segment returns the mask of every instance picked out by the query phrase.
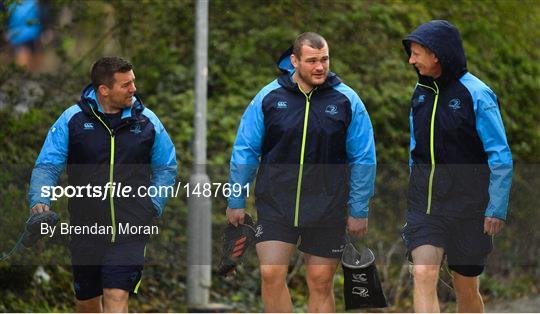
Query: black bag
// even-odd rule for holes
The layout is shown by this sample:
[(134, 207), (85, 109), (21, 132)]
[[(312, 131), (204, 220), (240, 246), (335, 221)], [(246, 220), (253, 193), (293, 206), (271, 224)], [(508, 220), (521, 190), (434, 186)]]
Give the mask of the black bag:
[(344, 275), (344, 292), (345, 306), (346, 310), (350, 310), (364, 308), (383, 308), (388, 306), (378, 275), (373, 252), (367, 247), (362, 248), (361, 253), (357, 251), (354, 245), (349, 242), (344, 249), (341, 262)]

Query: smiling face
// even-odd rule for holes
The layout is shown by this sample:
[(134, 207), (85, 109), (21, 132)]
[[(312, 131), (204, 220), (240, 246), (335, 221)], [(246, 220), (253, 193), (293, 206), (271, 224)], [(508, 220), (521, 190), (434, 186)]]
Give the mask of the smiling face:
[(411, 54), (409, 60), (409, 64), (414, 65), (421, 75), (431, 77), (435, 79), (439, 77), (442, 73), (442, 69), (438, 59), (435, 54), (428, 49), (421, 45), (412, 41), (410, 46)]
[(295, 80), (304, 92), (310, 92), (314, 87), (324, 83), (329, 73), (329, 51), (327, 43), (320, 49), (313, 48), (305, 44), (301, 48), (301, 56), (291, 55), (291, 62), (295, 68), (295, 72), (293, 76)]
[(120, 72), (115, 73), (113, 77), (114, 80), (111, 88), (104, 84), (99, 86), (99, 91), (102, 96), (106, 99), (106, 104), (111, 107), (112, 111), (118, 111), (131, 106), (133, 102), (132, 98), (135, 94), (136, 90), (135, 83), (135, 76), (132, 70), (124, 73)]

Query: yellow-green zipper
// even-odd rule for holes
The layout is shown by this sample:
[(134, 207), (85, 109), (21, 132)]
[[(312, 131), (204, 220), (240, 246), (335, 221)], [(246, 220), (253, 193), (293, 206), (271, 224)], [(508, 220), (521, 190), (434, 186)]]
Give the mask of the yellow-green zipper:
[(299, 217), (300, 198), (302, 182), (303, 168), (304, 161), (305, 145), (307, 132), (308, 120), (310, 104), (310, 99), (312, 95), (316, 88), (314, 88), (308, 95), (303, 91), (300, 86), (298, 86), (303, 95), (306, 97), (305, 114), (304, 120), (302, 140), (300, 160), (297, 188), (296, 197), (295, 207), (294, 224), (295, 227), (298, 227)]
[[(141, 277), (134, 289), (133, 292), (136, 294), (138, 294), (138, 289), (139, 289), (142, 282), (142, 274), (141, 272)], [(143, 256), (146, 257), (146, 250), (147, 246), (145, 245), (144, 249), (144, 253)]]
[(110, 186), (108, 190), (109, 192), (110, 206), (111, 216), (111, 220), (113, 232), (111, 242), (115, 242), (116, 234), (115, 209), (113, 197), (113, 180), (114, 166), (115, 144), (115, 140), (113, 131), (109, 128), (105, 122), (95, 113), (95, 112), (91, 105), (90, 107), (94, 115), (105, 127), (109, 132), (111, 137), (110, 160), (109, 181)]
[(431, 213), (433, 183), (433, 181), (436, 165), (435, 161), (434, 138), (434, 134), (435, 118), (437, 106), (438, 101), (439, 91), (438, 85), (434, 82), (435, 88), (437, 89), (433, 89), (432, 87), (418, 83), (418, 85), (431, 89), (435, 92), (435, 98), (433, 106), (430, 127), (430, 147), (431, 165), (431, 169), (429, 179), (428, 190), (427, 209), (426, 213), (429, 214)]

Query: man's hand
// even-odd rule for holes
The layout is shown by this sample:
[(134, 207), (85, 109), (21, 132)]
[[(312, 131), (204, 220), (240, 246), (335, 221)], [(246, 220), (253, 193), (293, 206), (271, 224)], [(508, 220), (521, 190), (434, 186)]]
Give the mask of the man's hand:
[(235, 209), (227, 208), (226, 213), (227, 221), (228, 223), (233, 225), (238, 228), (238, 224), (243, 224), (244, 222), (245, 212), (244, 208), (239, 208)]
[(30, 211), (32, 213), (30, 214), (41, 213), (47, 211), (49, 211), (49, 206), (45, 204), (41, 203), (38, 203), (32, 207)]
[(368, 218), (355, 218), (351, 216), (349, 216), (347, 222), (347, 226), (349, 234), (353, 236), (364, 236), (368, 231)]
[(491, 236), (495, 235), (500, 232), (500, 231), (504, 225), (504, 221), (500, 219), (493, 217), (485, 217), (484, 222), (484, 233)]

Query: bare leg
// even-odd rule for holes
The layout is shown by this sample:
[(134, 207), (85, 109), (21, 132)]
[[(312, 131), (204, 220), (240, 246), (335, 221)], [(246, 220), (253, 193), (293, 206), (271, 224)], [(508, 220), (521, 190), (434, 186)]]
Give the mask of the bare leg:
[(32, 53), (28, 47), (24, 46), (20, 47), (18, 47), (15, 53), (15, 60), (16, 64), (23, 67), (29, 68), (31, 67)]
[(335, 303), (333, 289), (333, 280), (339, 261), (338, 259), (326, 258), (305, 254), (306, 279), (309, 291), (308, 312), (335, 312)]
[(439, 271), (443, 256), (444, 250), (441, 248), (430, 245), (423, 245), (416, 248), (412, 252), (413, 263), (414, 291), (414, 306), (415, 312), (429, 312), (431, 313), (440, 312), (440, 310), (437, 293), (437, 283), (439, 276)]
[(76, 311), (79, 313), (99, 313), (103, 312), (102, 303), (102, 296), (98, 296), (91, 299), (85, 300), (77, 300), (75, 301), (76, 307)]
[(292, 244), (279, 241), (266, 241), (257, 244), (256, 247), (260, 265), (262, 296), (265, 312), (292, 312), (293, 308), (292, 302), (286, 282), (286, 278), (290, 258), (294, 251), (296, 246)]
[(128, 306), (129, 292), (121, 289), (111, 288), (103, 288), (103, 295), (104, 311), (110, 313), (128, 313)]
[(462, 313), (464, 312), (473, 313), (484, 313), (484, 306), (482, 298), (479, 291), (479, 276), (471, 277), (463, 276), (456, 272), (452, 272), (453, 278), (454, 289), (456, 294), (458, 312)]

